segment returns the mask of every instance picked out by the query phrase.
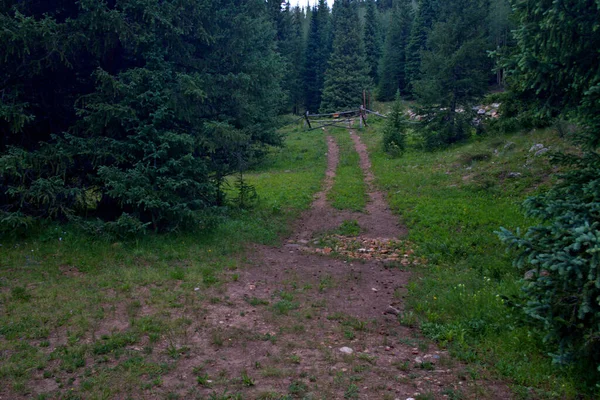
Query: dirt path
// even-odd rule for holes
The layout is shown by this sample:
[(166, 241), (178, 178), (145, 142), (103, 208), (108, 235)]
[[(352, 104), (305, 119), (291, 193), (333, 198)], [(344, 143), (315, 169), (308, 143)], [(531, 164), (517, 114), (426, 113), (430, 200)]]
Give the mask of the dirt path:
[[(318, 399), (377, 399), (510, 398), (508, 388), (490, 381), (475, 380), (464, 365), (451, 359), (448, 354), (423, 338), (417, 330), (400, 324), (397, 313), (403, 311), (403, 298), (410, 274), (402, 266), (415, 262), (406, 243), (401, 240), (406, 232), (386, 204), (384, 194), (375, 190), (367, 148), (353, 131), (352, 138), (359, 155), (370, 197), (365, 213), (352, 213), (335, 210), (326, 202), (327, 192), (332, 188), (340, 152), (333, 137), (328, 137), (328, 168), (322, 191), (316, 195), (312, 208), (298, 221), (294, 234), (283, 247), (256, 246), (249, 259), (248, 268), (236, 273), (236, 280), (222, 289), (200, 317), (203, 322), (185, 339), (190, 351), (164, 379), (162, 390), (188, 397), (227, 399), (226, 394), (240, 393), (244, 399), (272, 399), (295, 398)], [(357, 221), (362, 230), (358, 237), (348, 238), (324, 235), (350, 220)]]

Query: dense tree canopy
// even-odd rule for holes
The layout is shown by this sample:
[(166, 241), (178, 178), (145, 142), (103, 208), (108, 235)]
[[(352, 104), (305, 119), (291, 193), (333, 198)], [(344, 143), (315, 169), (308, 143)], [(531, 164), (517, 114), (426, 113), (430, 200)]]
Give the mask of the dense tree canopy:
[(349, 0), (338, 0), (334, 5), (334, 34), (333, 51), (328, 62), (320, 111), (329, 112), (338, 111), (350, 108), (357, 108), (361, 103), (363, 90), (369, 89), (371, 83), (368, 66), (366, 60), (357, 10), (356, 2)]
[(134, 232), (149, 226), (158, 231), (201, 222), (200, 211), (220, 202), (220, 184), (226, 175), (236, 169), (239, 157), (252, 158), (262, 146), (280, 142), (273, 130), (275, 111), (283, 98), (280, 87), (281, 63), (275, 53), (273, 26), (265, 16), (263, 2), (257, 1), (142, 0), (108, 2), (84, 0), (78, 2), (4, 2), (0, 14), (3, 29), (0, 33), (2, 90), (0, 117), (2, 133), (0, 168), (0, 193), (2, 218), (15, 224), (24, 223), (27, 217), (74, 219), (84, 216), (100, 218), (110, 226), (126, 223)]
[(381, 100), (392, 100), (398, 91), (403, 94), (408, 94), (408, 81), (406, 75), (407, 48), (411, 26), (411, 5), (409, 1), (403, 0), (398, 0), (392, 10), (388, 13), (389, 21), (381, 63), (378, 95)]

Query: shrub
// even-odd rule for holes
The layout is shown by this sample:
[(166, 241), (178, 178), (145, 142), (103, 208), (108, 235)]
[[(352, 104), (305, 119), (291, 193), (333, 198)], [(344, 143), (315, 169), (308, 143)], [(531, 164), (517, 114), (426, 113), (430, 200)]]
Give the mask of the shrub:
[(383, 131), (383, 145), (384, 151), (392, 156), (399, 156), (404, 152), (406, 144), (406, 132), (407, 122), (399, 92), (397, 92), (394, 104)]
[(522, 294), (516, 305), (523, 310), (533, 324), (547, 332), (545, 340), (551, 348), (554, 361), (563, 364), (576, 360), (600, 366), (600, 156), (596, 153), (589, 153), (581, 158), (561, 156), (564, 162), (570, 162), (576, 168), (563, 176), (563, 181), (549, 192), (530, 198), (524, 203), (528, 215), (541, 219), (543, 223), (529, 228), (524, 235), (515, 234), (503, 228), (498, 234), (503, 242), (521, 252), (514, 262), (521, 269), (528, 270), (522, 282)]

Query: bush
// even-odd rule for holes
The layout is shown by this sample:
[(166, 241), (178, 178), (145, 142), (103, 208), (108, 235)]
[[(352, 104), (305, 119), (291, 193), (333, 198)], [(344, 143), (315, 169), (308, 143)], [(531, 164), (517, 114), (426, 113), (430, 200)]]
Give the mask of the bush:
[(562, 156), (562, 162), (568, 162), (575, 167), (572, 172), (565, 174), (561, 183), (547, 193), (529, 198), (524, 205), (529, 215), (541, 219), (544, 223), (529, 228), (524, 235), (515, 234), (503, 228), (498, 233), (503, 242), (520, 251), (514, 263), (520, 268), (528, 271), (522, 281), (522, 296), (517, 301), (517, 306), (522, 309), (532, 323), (548, 333), (545, 339), (551, 348), (554, 361), (563, 364), (576, 360), (600, 367), (600, 212), (600, 156), (596, 153), (589, 153), (581, 158)]
[(404, 152), (406, 145), (406, 132), (407, 122), (399, 92), (397, 92), (394, 104), (383, 131), (383, 148), (385, 152), (394, 157), (399, 156)]

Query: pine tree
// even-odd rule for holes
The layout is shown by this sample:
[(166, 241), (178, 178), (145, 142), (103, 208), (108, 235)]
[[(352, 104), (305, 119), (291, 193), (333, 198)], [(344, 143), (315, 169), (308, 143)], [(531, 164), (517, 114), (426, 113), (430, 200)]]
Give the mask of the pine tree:
[(0, 17), (4, 28), (0, 33), (0, 47), (5, 57), (0, 65), (4, 95), (0, 111), (0, 127), (10, 126), (13, 132), (0, 148), (0, 220), (6, 221), (0, 230), (31, 218), (74, 219), (93, 229), (138, 233), (150, 227), (157, 231), (201, 226), (203, 212), (222, 202), (221, 184), (225, 176), (239, 170), (240, 158), (248, 162), (261, 155), (261, 148), (268, 144), (278, 144), (280, 139), (274, 130), (275, 111), (283, 99), (280, 83), (283, 70), (275, 53), (274, 30), (266, 17), (264, 2), (256, 0), (239, 1), (227, 0), (132, 0), (125, 3), (82, 0), (57, 6), (55, 2), (20, 2), (8, 6), (3, 2)]
[(283, 87), (287, 96), (287, 101), (281, 104), (280, 113), (299, 112), (303, 101), (304, 95), (302, 80), (304, 57), (303, 22), (304, 16), (301, 10), (297, 7), (291, 9), (288, 1), (277, 13), (277, 17), (275, 21), (277, 28), (277, 34), (276, 38), (277, 50), (283, 61), (286, 72), (286, 78), (283, 82)]
[(412, 91), (412, 83), (418, 79), (421, 69), (421, 52), (427, 48), (427, 39), (435, 21), (438, 13), (438, 0), (419, 0), (415, 18), (414, 19), (411, 28), (410, 36), (406, 51), (406, 75), (407, 87)]
[(383, 148), (385, 152), (394, 157), (400, 156), (404, 152), (406, 145), (406, 138), (407, 120), (400, 93), (401, 92), (397, 91), (394, 103), (383, 130)]
[[(503, 55), (507, 53), (510, 46), (514, 46), (514, 41), (511, 32), (515, 28), (514, 23), (511, 18), (512, 16), (512, 11), (509, 0), (491, 0), (487, 20), (489, 40), (493, 47), (496, 60)], [(505, 72), (503, 68), (499, 67), (496, 72), (496, 85), (503, 85)]]
[(313, 112), (317, 111), (321, 103), (325, 72), (327, 67), (327, 61), (331, 53), (331, 30), (330, 11), (325, 0), (320, 0), (318, 6), (312, 9), (309, 34), (306, 49), (306, 59), (304, 70), (305, 104), (306, 110)]
[(560, 177), (559, 184), (547, 192), (528, 199), (524, 204), (527, 214), (543, 222), (528, 229), (524, 235), (514, 234), (503, 228), (499, 235), (506, 244), (520, 251), (514, 262), (517, 267), (535, 272), (531, 280), (522, 280), (522, 295), (518, 300), (518, 305), (538, 331), (546, 333), (545, 341), (555, 362), (562, 364), (577, 362), (582, 365), (592, 387), (599, 381), (600, 361), (600, 322), (599, 287), (600, 217), (598, 211), (600, 204), (600, 117), (598, 111), (600, 107), (600, 54), (597, 50), (600, 46), (600, 10), (593, 1), (581, 0), (569, 2), (568, 7), (562, 2), (513, 0), (512, 4), (518, 23), (515, 51), (507, 64), (510, 73), (507, 82), (514, 96), (521, 100), (529, 100), (526, 107), (544, 118), (571, 114), (579, 123), (581, 130), (575, 138), (582, 145), (583, 155), (559, 155), (555, 159), (568, 165), (570, 171)]
[(411, 23), (410, 16), (410, 2), (406, 0), (398, 0), (389, 15), (390, 20), (386, 36), (379, 80), (378, 97), (380, 100), (387, 101), (394, 99), (396, 92), (406, 93), (407, 83), (405, 69), (406, 65), (405, 61)]
[(425, 115), (423, 132), (428, 147), (437, 147), (463, 140), (470, 135), (470, 124), (473, 118), (471, 114), (472, 102), (482, 96), (486, 91), (490, 66), (490, 61), (487, 55), (487, 43), (485, 35), (485, 17), (487, 10), (483, 0), (456, 0), (445, 4), (440, 14), (440, 21), (435, 23), (428, 39), (427, 50), (422, 53), (421, 70), (421, 78), (414, 82), (414, 92), (418, 101), (423, 106), (418, 113)]
[(381, 37), (379, 23), (379, 17), (376, 8), (375, 0), (367, 0), (366, 5), (366, 10), (364, 26), (364, 39), (366, 59), (369, 67), (369, 75), (375, 84), (377, 83), (379, 78), (378, 73), (379, 64), (381, 56)]
[(355, 2), (351, 0), (338, 0), (334, 5), (334, 36), (333, 51), (330, 57), (326, 73), (321, 108), (321, 112), (330, 112), (337, 111), (347, 108), (355, 108), (362, 103), (362, 92), (371, 86), (371, 81), (368, 75), (369, 70), (366, 61), (359, 20)]

